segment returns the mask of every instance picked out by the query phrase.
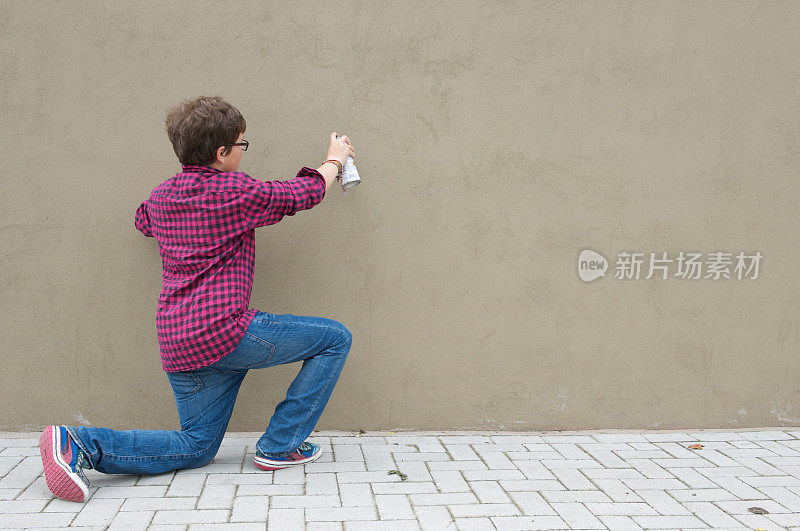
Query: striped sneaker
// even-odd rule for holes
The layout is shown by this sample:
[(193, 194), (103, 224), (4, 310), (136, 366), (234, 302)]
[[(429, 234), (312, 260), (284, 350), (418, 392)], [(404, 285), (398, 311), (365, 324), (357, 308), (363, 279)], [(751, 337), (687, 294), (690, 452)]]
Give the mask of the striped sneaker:
[(47, 426), (43, 431), (40, 437), (39, 445), (47, 486), (55, 496), (70, 501), (83, 502), (88, 495), (89, 481), (83, 473), (83, 467), (90, 468), (90, 465), (83, 452), (73, 439), (64, 426)]
[(267, 456), (256, 448), (256, 454), (254, 460), (257, 467), (263, 470), (275, 470), (308, 463), (313, 461), (320, 457), (322, 451), (319, 445), (308, 442), (304, 442), (293, 452), (286, 456), (281, 457)]

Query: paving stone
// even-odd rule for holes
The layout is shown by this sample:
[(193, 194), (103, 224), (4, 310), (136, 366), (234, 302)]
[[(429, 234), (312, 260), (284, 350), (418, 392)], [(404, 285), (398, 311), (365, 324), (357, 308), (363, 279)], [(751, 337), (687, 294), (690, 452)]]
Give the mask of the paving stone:
[(135, 483), (136, 486), (170, 485), (175, 475), (175, 471), (170, 472), (161, 474), (143, 475), (139, 476)]
[(271, 472), (274, 485), (275, 484), (303, 484), (305, 481), (305, 474), (306, 470), (311, 473), (325, 472), (319, 469), (315, 465), (323, 466), (325, 463), (315, 463), (313, 462), (305, 465), (285, 468), (276, 470)]
[[(63, 512), (76, 514), (83, 509), (83, 504), (56, 498), (51, 495), (51, 500), (42, 512), (46, 513), (55, 512)], [(91, 499), (91, 496), (86, 500)]]
[(641, 459), (637, 458), (626, 459), (627, 463), (639, 472), (645, 477), (651, 479), (671, 479), (675, 477), (671, 472), (658, 465), (648, 458)]
[(360, 445), (344, 444), (339, 444), (333, 443), (332, 448), (335, 462), (348, 461), (357, 461), (364, 462), (364, 457)]
[(411, 520), (415, 519), (415, 515), (412, 509), (408, 496), (403, 494), (375, 494), (375, 500), (380, 520)]
[(455, 523), (459, 531), (487, 531), (496, 529), (496, 528), (491, 519), (487, 517), (475, 517), (473, 518), (456, 518)]
[(549, 469), (578, 468), (582, 469), (597, 468), (603, 468), (603, 464), (593, 459), (589, 460), (588, 459), (578, 460), (569, 460), (565, 459), (561, 460), (555, 460), (548, 459), (542, 460), (542, 464)]
[(186, 510), (195, 509), (197, 502), (197, 498), (191, 497), (152, 497), (148, 498), (126, 498), (119, 511), (136, 511), (177, 510)]
[(271, 508), (266, 516), (267, 528), (268, 531), (306, 531), (305, 513), (303, 508)]
[(201, 523), (219, 523), (228, 521), (229, 510), (191, 510), (189, 511), (156, 511), (153, 517), (152, 524), (155, 525), (163, 524), (167, 525)]
[(543, 516), (558, 515), (553, 508), (542, 496), (539, 492), (509, 492), (509, 495), (525, 515), (534, 516)]
[(635, 490), (636, 494), (662, 515), (688, 515), (692, 513), (667, 492), (663, 490)]
[(270, 496), (283, 495), (303, 495), (303, 485), (296, 484), (276, 485), (242, 484), (239, 484), (237, 491), (237, 496), (257, 496), (266, 495)]
[(625, 478), (621, 481), (628, 487), (636, 491), (641, 490), (648, 490), (659, 489), (663, 490), (668, 489), (678, 489), (686, 487), (682, 482), (677, 479), (659, 479), (637, 478)]
[(338, 485), (336, 475), (335, 473), (307, 473), (305, 476), (305, 493), (309, 495), (338, 495), (339, 493)]
[(344, 521), (367, 520), (378, 520), (377, 510), (374, 506), (366, 507), (357, 506), (359, 507), (334, 507), (326, 508), (320, 507), (306, 508), (306, 521)]
[(423, 531), (436, 531), (456, 528), (455, 520), (450, 514), (446, 507), (439, 505), (424, 506), (420, 505), (413, 505), (412, 499), (412, 506), (418, 521)]
[(344, 529), (344, 522), (333, 521), (329, 522), (323, 521), (318, 522), (308, 522), (304, 528), (301, 528), (307, 531), (340, 531)]
[(777, 475), (775, 476), (785, 475), (785, 472), (767, 463), (763, 460), (755, 457), (750, 458), (748, 457), (738, 457), (733, 459), (748, 468), (756, 472), (760, 475), (766, 476)]
[[(179, 471), (175, 476), (166, 493), (167, 496), (199, 496), (207, 478), (206, 474), (195, 473), (189, 474), (180, 474), (184, 471)], [(158, 489), (162, 487), (126, 487), (133, 489), (139, 488), (142, 489)]]
[(794, 512), (790, 514), (770, 514), (765, 516), (779, 525), (787, 527), (793, 527), (800, 526), (800, 513)]
[(5, 474), (0, 480), (0, 489), (22, 489), (27, 487), (43, 474), (43, 470), (40, 462), (39, 466), (27, 466), (17, 465)]
[(597, 502), (605, 502), (609, 503), (614, 502), (605, 493), (599, 490), (581, 491), (574, 490), (566, 491), (554, 491), (542, 490), (541, 495), (550, 503), (574, 503)]
[(456, 518), (465, 517), (496, 516), (503, 516), (518, 515), (521, 513), (515, 504), (461, 504), (447, 505), (451, 512)]
[(469, 492), (470, 489), (461, 471), (433, 470), (430, 472), (436, 487), (443, 493), (452, 492)]
[[(515, 531), (538, 530), (568, 529), (568, 525), (558, 516), (524, 516), (504, 517), (494, 517), (490, 519), (499, 531)], [(462, 520), (458, 519), (459, 523)]]
[(616, 531), (635, 531), (643, 529), (628, 516), (623, 516), (609, 515), (607, 516), (598, 516), (598, 518), (609, 530)]
[(469, 484), (472, 490), (476, 495), (481, 503), (511, 503), (511, 500), (507, 494), (497, 481), (470, 481)]
[(785, 526), (780, 526), (768, 518), (764, 515), (748, 514), (744, 515), (732, 515), (734, 519), (743, 523), (747, 527), (751, 529), (763, 529), (769, 531), (786, 531)]
[(438, 493), (437, 489), (434, 483), (430, 482), (416, 482), (402, 481), (398, 483), (372, 483), (372, 491), (376, 494), (407, 494), (430, 493)]
[(758, 488), (765, 496), (786, 507), (792, 512), (800, 513), (800, 496), (784, 487), (777, 486), (777, 487), (766, 486)]
[(594, 480), (598, 487), (615, 502), (619, 502), (623, 503), (628, 502), (641, 502), (642, 500), (635, 492), (624, 484), (621, 480), (612, 478), (604, 478)]
[[(233, 505), (230, 517), (230, 522), (263, 522), (267, 521), (267, 514), (270, 507), (270, 496), (237, 496), (233, 501)], [(279, 496), (271, 498), (273, 503), (272, 507), (278, 508), (280, 507), (274, 504), (274, 500), (282, 497)]]
[[(128, 487), (101, 487), (93, 494), (92, 499), (103, 498), (135, 498), (148, 497), (161, 498), (166, 495), (170, 495), (167, 486), (130, 486)], [(173, 494), (176, 496), (181, 494)], [(199, 491), (196, 493), (199, 495)]]
[(203, 489), (202, 493), (197, 503), (197, 509), (231, 509), (236, 491), (236, 485), (206, 485)]
[(713, 502), (689, 502), (684, 504), (686, 508), (710, 526), (716, 528), (721, 528), (725, 527), (730, 528), (742, 527), (742, 524), (734, 518), (727, 514), (716, 505)]
[(417, 531), (421, 529), (419, 523), (415, 520), (392, 520), (388, 521), (372, 521), (346, 522), (344, 523), (346, 531), (382, 531), (387, 530), (396, 531)]
[(589, 502), (584, 505), (595, 515), (625, 515), (629, 516), (638, 515), (654, 515), (658, 514), (655, 510), (646, 503), (626, 502), (603, 503)]
[(743, 434), (735, 432), (707, 432), (699, 431), (701, 432), (689, 433), (688, 435), (694, 438), (698, 441), (727, 441), (744, 440)]
[(117, 513), (107, 530), (109, 531), (145, 531), (152, 519), (155, 511), (122, 511)]
[(489, 469), (496, 470), (508, 469), (517, 470), (517, 466), (505, 455), (500, 452), (482, 453), (482, 458), (488, 467)]
[(701, 520), (694, 516), (632, 516), (632, 519), (639, 525), (647, 529), (664, 529), (687, 528), (707, 528), (706, 524)]
[(719, 488), (711, 489), (693, 489), (667, 490), (667, 493), (679, 502), (700, 502), (735, 501), (739, 498), (727, 490)]
[(39, 529), (50, 526), (57, 527), (67, 527), (73, 520), (77, 516), (73, 513), (14, 513), (5, 515), (0, 520), (0, 528), (35, 528)]
[(740, 514), (750, 514), (749, 509), (751, 507), (759, 507), (764, 509), (771, 513), (784, 513), (791, 512), (785, 507), (772, 500), (765, 499), (761, 500), (735, 501), (723, 501), (715, 502), (715, 504), (727, 513), (731, 515)]
[(553, 479), (524, 479), (520, 480), (508, 479), (498, 481), (503, 489), (509, 492), (514, 491), (556, 490), (561, 490), (565, 488), (561, 482)]
[(275, 508), (296, 508), (319, 507), (338, 507), (342, 505), (338, 495), (320, 495), (284, 496), (280, 496), (272, 496), (271, 499), (270, 507)]
[(265, 527), (264, 522), (240, 523), (233, 523), (228, 522), (224, 523), (219, 523), (215, 524), (211, 523), (205, 524), (196, 524), (196, 523), (188, 525), (188, 531), (264, 531)]
[(739, 478), (749, 485), (756, 488), (779, 486), (800, 486), (800, 478), (793, 476), (750, 476), (744, 477)]
[(753, 441), (770, 440), (785, 440), (794, 438), (792, 435), (781, 431), (748, 431), (739, 433), (742, 438)]
[(714, 482), (693, 468), (672, 468), (668, 470), (688, 487), (694, 489), (715, 488), (719, 486)]
[[(86, 529), (309, 529), (313, 530), (392, 529), (651, 529), (736, 528), (800, 529), (800, 439), (779, 429), (736, 432), (657, 433), (544, 433), (511, 435), (500, 432), (412, 432), (398, 435), (381, 432), (357, 438), (346, 432), (325, 432), (309, 438), (326, 448), (321, 460), (272, 472), (258, 470), (252, 462), (255, 442), (261, 434), (226, 436), (214, 461), (206, 467), (154, 475), (107, 475), (89, 469), (90, 497), (84, 504), (54, 498), (45, 483), (38, 451), (38, 437), (0, 434), (0, 477), (0, 528), (60, 529), (71, 524)], [(758, 516), (746, 510), (757, 505), (771, 512)], [(686, 448), (693, 441), (704, 445), (700, 451)], [(401, 470), (408, 478), (404, 481), (389, 470)]]
[(601, 521), (586, 508), (583, 504), (575, 502), (569, 502), (567, 503), (552, 503), (553, 507), (562, 519), (573, 529), (606, 529)]
[(714, 477), (714, 482), (724, 489), (731, 493), (739, 499), (743, 500), (752, 499), (763, 499), (764, 495), (762, 492), (746, 484), (736, 477)]
[[(391, 470), (397, 468), (397, 464), (394, 455), (396, 454), (386, 453), (364, 453), (366, 467), (365, 469), (369, 471)], [(351, 471), (362, 470), (365, 468), (358, 468), (351, 466), (344, 470), (331, 470), (334, 471)]]
[[(559, 469), (557, 470), (553, 470), (552, 472), (566, 489), (573, 490), (595, 490), (599, 488), (594, 484), (583, 474), (581, 470), (573, 469)], [(545, 490), (543, 489), (535, 489), (538, 490)]]
[(574, 469), (557, 469), (551, 470), (547, 468), (538, 461), (516, 461), (515, 464), (520, 471), (524, 474), (527, 479), (536, 480), (544, 480), (548, 479), (552, 480), (556, 480), (556, 471), (567, 470), (576, 470)]
[(121, 499), (114, 499), (92, 498), (83, 504), (83, 507), (71, 524), (73, 526), (105, 526), (110, 525), (125, 500)]
[[(0, 489), (0, 500), (4, 501), (17, 499), (21, 492), (25, 492), (21, 489)], [(41, 478), (36, 480), (37, 481), (43, 482), (45, 478)], [(45, 485), (45, 489), (49, 494), (49, 492)]]
[[(348, 484), (340, 484), (339, 487), (341, 503), (342, 507), (361, 506), (366, 506), (373, 507), (375, 503), (372, 490), (369, 483), (350, 483)], [(380, 485), (384, 485), (401, 486), (401, 484), (389, 483), (373, 483), (373, 487)], [(416, 483), (419, 485), (423, 485), (423, 483)]]
[(415, 494), (409, 496), (411, 502), (414, 506), (433, 505), (457, 505), (476, 504), (481, 503), (473, 492), (454, 492), (452, 493)]
[(37, 513), (42, 511), (47, 504), (49, 500), (29, 500), (5, 501), (0, 501), (0, 514), (17, 513)]

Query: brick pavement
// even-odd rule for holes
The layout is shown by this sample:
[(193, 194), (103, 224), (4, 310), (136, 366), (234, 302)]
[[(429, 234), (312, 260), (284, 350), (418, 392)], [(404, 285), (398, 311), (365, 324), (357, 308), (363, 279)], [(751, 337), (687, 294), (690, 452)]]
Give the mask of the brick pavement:
[[(756, 430), (663, 432), (659, 431), (523, 432), (370, 432), (360, 435), (349, 432), (314, 432), (310, 440), (323, 446), (324, 453), (317, 461), (301, 467), (268, 472), (253, 466), (254, 445), (261, 433), (228, 433), (213, 463), (205, 467), (152, 476), (107, 475), (88, 469), (90, 497), (84, 504), (55, 499), (45, 484), (38, 446), (38, 433), (0, 433), (0, 528), (59, 528), (182, 530), (241, 529), (280, 530), (391, 530), (666, 529), (800, 529), (800, 427)], [(753, 514), (751, 507), (762, 507), (768, 514)], [(407, 478), (389, 474), (390, 470), (400, 470)], [(703, 449), (688, 449), (689, 444), (703, 444)]]

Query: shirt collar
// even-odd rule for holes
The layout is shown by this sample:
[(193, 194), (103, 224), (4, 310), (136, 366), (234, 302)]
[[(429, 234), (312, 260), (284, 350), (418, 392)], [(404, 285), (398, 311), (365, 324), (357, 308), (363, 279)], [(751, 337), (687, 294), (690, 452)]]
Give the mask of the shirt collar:
[(205, 165), (186, 164), (182, 164), (182, 173), (222, 173), (222, 171), (212, 167)]

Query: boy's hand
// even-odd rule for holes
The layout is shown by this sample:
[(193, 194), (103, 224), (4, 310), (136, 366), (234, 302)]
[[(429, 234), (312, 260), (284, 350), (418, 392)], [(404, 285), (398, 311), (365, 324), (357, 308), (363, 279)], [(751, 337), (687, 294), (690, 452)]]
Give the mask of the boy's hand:
[(331, 143), (328, 152), (327, 159), (337, 160), (342, 163), (343, 167), (349, 155), (355, 159), (354, 150), (348, 137), (344, 134), (339, 140), (335, 139), (337, 135), (334, 131), (331, 135)]

